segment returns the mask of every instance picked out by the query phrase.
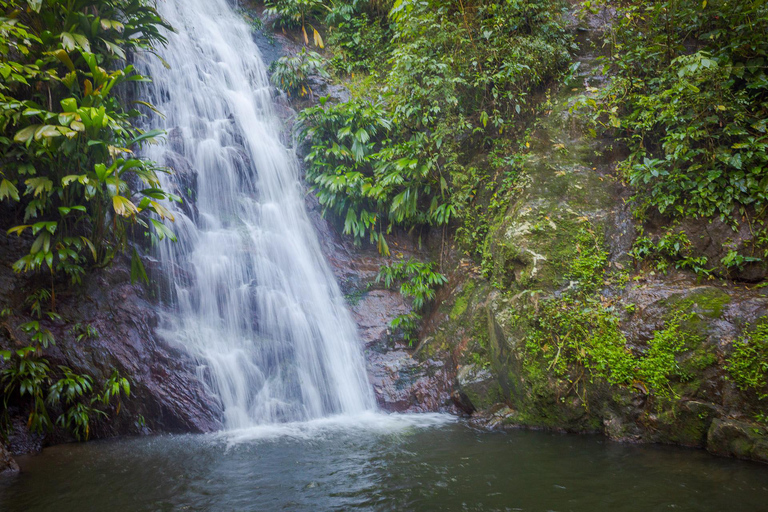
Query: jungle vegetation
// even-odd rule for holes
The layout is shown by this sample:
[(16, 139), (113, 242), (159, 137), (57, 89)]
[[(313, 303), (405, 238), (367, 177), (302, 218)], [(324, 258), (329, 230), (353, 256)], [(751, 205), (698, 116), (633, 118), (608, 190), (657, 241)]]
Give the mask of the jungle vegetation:
[[(130, 247), (130, 236), (143, 231), (157, 238), (174, 236), (162, 220), (174, 220), (162, 202), (177, 199), (161, 189), (157, 175), (165, 170), (137, 155), (137, 151), (160, 133), (142, 131), (140, 107), (153, 108), (141, 99), (141, 84), (148, 81), (129, 63), (134, 52), (152, 52), (166, 41), (162, 30), (169, 28), (148, 0), (0, 0), (0, 201), (2, 228), (9, 236), (20, 237), (26, 250), (12, 266), (19, 273), (28, 274), (30, 293), (18, 306), (0, 312), (5, 333), (16, 341), (14, 350), (0, 350), (3, 422), (7, 428), (9, 403), (17, 403), (29, 410), (28, 428), (37, 432), (50, 431), (56, 424), (81, 439), (89, 437), (91, 421), (119, 408), (119, 397), (130, 394), (130, 382), (115, 372), (106, 382), (96, 383), (90, 375), (78, 375), (66, 366), (52, 367), (44, 355), (56, 341), (51, 329), (69, 324), (56, 310), (56, 287), (80, 282), (87, 273), (106, 266)], [(76, 324), (68, 330), (79, 339), (99, 336), (93, 327)], [(147, 279), (140, 259), (133, 248), (133, 277)], [(22, 316), (30, 321), (16, 325)], [(20, 330), (24, 339), (15, 338)]]

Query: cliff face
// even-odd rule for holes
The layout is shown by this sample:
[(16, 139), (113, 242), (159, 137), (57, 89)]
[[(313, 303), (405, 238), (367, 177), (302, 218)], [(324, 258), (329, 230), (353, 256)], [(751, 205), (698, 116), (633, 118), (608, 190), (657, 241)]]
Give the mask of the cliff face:
[[(93, 379), (94, 387), (99, 390), (115, 369), (132, 384), (130, 397), (122, 399), (119, 412), (112, 405), (109, 418), (94, 421), (91, 427), (90, 438), (157, 432), (210, 432), (220, 426), (220, 411), (218, 406), (206, 393), (195, 372), (196, 365), (183, 348), (167, 345), (157, 333), (160, 307), (145, 288), (131, 284), (127, 261), (118, 261), (112, 268), (91, 273), (79, 286), (60, 286), (55, 301), (56, 311), (63, 319), (46, 322), (57, 342), (43, 353), (54, 371), (59, 365), (71, 368), (75, 373), (88, 375)], [(16, 237), (0, 234), (0, 309), (11, 308), (14, 314), (4, 319), (0, 331), (0, 349), (15, 350), (25, 346), (26, 336), (17, 326), (31, 320), (24, 302), (30, 291), (30, 281), (12, 271), (11, 266), (22, 247)], [(69, 435), (58, 429), (44, 437), (28, 432), (27, 425), (30, 404), (17, 396), (11, 396), (9, 411), (15, 427), (9, 438), (9, 448), (15, 453), (39, 450), (42, 446), (70, 440)], [(78, 332), (72, 328), (79, 325), (93, 327), (98, 334), (78, 339)], [(50, 410), (54, 422), (59, 411)]]
[[(608, 24), (613, 13), (606, 12), (587, 20), (580, 33), (579, 75), (555, 91), (534, 126), (529, 155), (487, 221), (487, 233), (473, 257), (432, 234), (424, 237), (424, 250), (416, 250), (414, 241), (403, 235), (393, 240), (394, 256), (438, 260), (450, 281), (440, 292), (414, 347), (407, 346), (387, 324), (410, 307), (396, 292), (381, 289), (373, 283), (378, 267), (386, 261), (369, 248), (352, 247), (317, 216), (325, 249), (358, 322), (367, 349), (369, 372), (381, 406), (387, 410), (419, 411), (436, 410), (458, 412), (487, 427), (539, 428), (575, 432), (598, 432), (622, 441), (666, 443), (706, 448), (713, 453), (768, 462), (766, 414), (760, 391), (739, 385), (728, 368), (735, 346), (750, 337), (755, 327), (768, 320), (768, 293), (758, 284), (766, 278), (766, 263), (750, 263), (738, 269), (715, 269), (712, 279), (670, 268), (666, 271), (636, 263), (631, 254), (640, 226), (648, 237), (670, 226), (667, 218), (634, 219), (627, 201), (632, 192), (618, 178), (617, 165), (625, 156), (615, 140), (593, 138), (574, 111), (578, 99), (591, 94), (606, 83), (587, 38)], [(717, 262), (730, 250), (750, 242), (747, 227), (735, 231), (720, 222), (688, 219), (676, 228), (692, 242), (693, 250)]]
[[(707, 448), (713, 453), (768, 462), (766, 411), (760, 391), (739, 385), (727, 366), (737, 344), (750, 337), (754, 327), (768, 320), (768, 292), (756, 283), (765, 278), (765, 264), (751, 265), (728, 276), (742, 281), (697, 277), (694, 273), (675, 270), (661, 271), (636, 264), (630, 255), (638, 226), (627, 206), (628, 189), (617, 179), (616, 164), (623, 157), (613, 141), (590, 138), (572, 111), (576, 98), (605, 82), (593, 65), (594, 55), (581, 55), (580, 76), (558, 93), (537, 125), (531, 141), (531, 153), (523, 166), (510, 199), (490, 221), (480, 263), (455, 252), (444, 267), (450, 277), (422, 334), (418, 359), (445, 361), (447, 372), (456, 376), (451, 393), (456, 405), (484, 425), (541, 428), (578, 432), (601, 432), (617, 440), (668, 443)], [(748, 235), (713, 222), (688, 220), (681, 227), (699, 249), (718, 255)], [(660, 219), (649, 219), (644, 226), (649, 234)]]

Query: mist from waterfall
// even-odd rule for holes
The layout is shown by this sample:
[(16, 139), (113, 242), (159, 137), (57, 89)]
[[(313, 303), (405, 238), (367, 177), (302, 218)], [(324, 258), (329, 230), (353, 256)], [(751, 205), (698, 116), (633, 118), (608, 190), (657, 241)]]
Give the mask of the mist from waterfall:
[(188, 205), (175, 207), (175, 223), (171, 224), (179, 242), (160, 244), (159, 255), (165, 275), (170, 276), (175, 313), (163, 322), (162, 335), (185, 345), (199, 361), (203, 379), (224, 407), (226, 429), (236, 429), (273, 423), (302, 421), (340, 414), (356, 414), (376, 408), (356, 330), (323, 255), (313, 227), (307, 216), (296, 157), (281, 141), (281, 125), (276, 115), (266, 68), (248, 26), (224, 0), (167, 0), (156, 3), (159, 11), (175, 30), (162, 54), (168, 68), (158, 59), (147, 55), (140, 67), (153, 78), (151, 101), (166, 118), (155, 116), (152, 127), (169, 131), (168, 142), (148, 149), (147, 157), (176, 169), (177, 175), (165, 178), (165, 186), (183, 196)]

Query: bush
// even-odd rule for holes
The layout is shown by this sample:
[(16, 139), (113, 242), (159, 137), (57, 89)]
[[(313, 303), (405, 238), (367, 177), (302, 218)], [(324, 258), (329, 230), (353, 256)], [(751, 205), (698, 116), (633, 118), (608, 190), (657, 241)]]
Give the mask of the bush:
[(280, 57), (277, 61), (273, 62), (270, 69), (271, 73), (270, 79), (273, 84), (289, 95), (309, 96), (314, 97), (308, 82), (310, 76), (314, 74), (327, 79), (329, 76), (325, 69), (324, 59), (317, 52), (309, 51), (304, 47), (296, 55)]
[(717, 216), (736, 225), (743, 215), (755, 214), (763, 219), (768, 203), (768, 139), (766, 121), (768, 114), (768, 80), (764, 66), (768, 51), (768, 4), (762, 1), (729, 2), (725, 1), (672, 0), (649, 3), (632, 1), (618, 7), (616, 22), (606, 39), (613, 49), (613, 56), (605, 63), (616, 76), (593, 104), (598, 125), (613, 130), (629, 144), (632, 154), (621, 166), (629, 181), (639, 191), (635, 198), (640, 212), (652, 208), (673, 217), (700, 216), (711, 218)]
[(413, 311), (407, 314), (397, 316), (392, 322), (391, 326), (395, 329), (400, 329), (404, 334), (406, 340), (412, 344), (415, 339), (422, 313), (427, 304), (435, 299), (436, 289), (447, 282), (447, 277), (435, 271), (435, 262), (425, 263), (410, 259), (388, 265), (382, 266), (376, 278), (376, 283), (384, 283), (385, 288), (391, 288), (395, 283), (400, 283), (400, 292), (404, 297), (412, 299), (412, 305)]
[(133, 151), (160, 133), (143, 131), (136, 126), (139, 113), (115, 94), (118, 88), (148, 81), (127, 63), (127, 53), (133, 49), (152, 50), (154, 45), (165, 43), (159, 28), (166, 26), (155, 10), (139, 0), (82, 0), (75, 2), (25, 2), (0, 0), (0, 73), (6, 78), (0, 85), (0, 201), (15, 204), (23, 224), (10, 226), (9, 234), (31, 233), (29, 253), (16, 262), (13, 269), (21, 272), (46, 270), (51, 273), (63, 273), (77, 282), (86, 270), (88, 260), (103, 266), (126, 247), (127, 230), (136, 223), (147, 230), (151, 222), (160, 237), (170, 233), (157, 219), (142, 220), (139, 214), (154, 213), (162, 220), (174, 218), (159, 201), (176, 198), (160, 189), (157, 173), (163, 171), (153, 163), (135, 157)]
[(741, 391), (751, 390), (757, 393), (761, 400), (768, 397), (768, 323), (762, 323), (733, 343), (733, 351), (727, 360), (726, 366), (729, 376)]
[[(364, 60), (363, 67), (380, 77), (380, 87), (363, 95), (372, 101), (353, 100), (341, 106), (309, 108), (300, 114), (301, 133), (310, 138), (311, 150), (305, 159), (308, 165), (307, 178), (326, 210), (333, 211), (344, 223), (344, 233), (352, 234), (357, 242), (367, 238), (387, 254), (385, 235), (395, 227), (427, 229), (448, 224), (473, 198), (478, 179), (486, 179), (486, 172), (471, 173), (466, 164), (472, 155), (501, 136), (512, 136), (535, 107), (529, 96), (558, 74), (568, 60), (567, 46), (570, 41), (561, 22), (560, 2), (505, 2), (456, 4), (440, 1), (420, 2), (401, 0), (393, 5), (388, 22), (374, 17), (373, 11), (360, 12), (361, 6), (351, 5), (360, 16), (341, 16), (341, 23), (330, 32), (338, 50), (336, 62), (346, 62), (351, 52)], [(382, 55), (390, 55), (389, 62), (382, 62)]]
[[(83, 440), (90, 436), (90, 421), (107, 413), (101, 408), (117, 397), (130, 392), (129, 382), (115, 373), (97, 393), (92, 376), (76, 374), (66, 366), (52, 368), (44, 355), (56, 341), (53, 332), (66, 320), (56, 313), (54, 286), (61, 276), (78, 283), (93, 266), (106, 266), (127, 247), (129, 234), (136, 226), (155, 238), (174, 237), (163, 221), (174, 219), (161, 201), (179, 199), (161, 189), (157, 173), (166, 171), (134, 154), (161, 132), (145, 132), (138, 127), (141, 114), (126, 98), (141, 92), (139, 86), (149, 80), (128, 63), (131, 50), (151, 52), (166, 42), (160, 29), (169, 28), (146, 0), (0, 0), (0, 201), (9, 213), (0, 220), (9, 234), (23, 235), (28, 250), (12, 267), (18, 272), (42, 275), (52, 288), (33, 291), (23, 305), (0, 313), (4, 324), (23, 309), (33, 319), (17, 327), (28, 339), (14, 339), (13, 350), (0, 350), (4, 427), (9, 428), (8, 407), (12, 401), (30, 410), (28, 425), (33, 431), (42, 432), (55, 428), (49, 413), (61, 411), (54, 423)], [(79, 340), (97, 335), (93, 327), (76, 325), (72, 334)], [(134, 248), (131, 277), (147, 277)], [(138, 100), (134, 103), (153, 109), (149, 104)]]

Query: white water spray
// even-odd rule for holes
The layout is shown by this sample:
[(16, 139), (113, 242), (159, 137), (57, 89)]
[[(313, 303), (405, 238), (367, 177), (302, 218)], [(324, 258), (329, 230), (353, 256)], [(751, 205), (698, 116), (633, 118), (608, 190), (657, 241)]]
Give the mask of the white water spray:
[(195, 205), (175, 212), (178, 243), (162, 243), (160, 253), (166, 274), (171, 276), (177, 311), (164, 325), (163, 335), (183, 343), (199, 360), (205, 380), (224, 406), (226, 428), (235, 429), (272, 423), (303, 421), (338, 414), (355, 414), (375, 409), (375, 401), (365, 373), (364, 361), (355, 330), (333, 277), (321, 253), (314, 229), (306, 214), (295, 156), (279, 141), (279, 125), (264, 64), (247, 24), (234, 13), (225, 0), (167, 0), (158, 2), (158, 10), (176, 30), (162, 54), (170, 69), (154, 58), (149, 58), (145, 70), (153, 78), (152, 101), (167, 118), (156, 120), (154, 127), (169, 131), (169, 143), (148, 149), (148, 158), (175, 167), (180, 174), (165, 183)]

